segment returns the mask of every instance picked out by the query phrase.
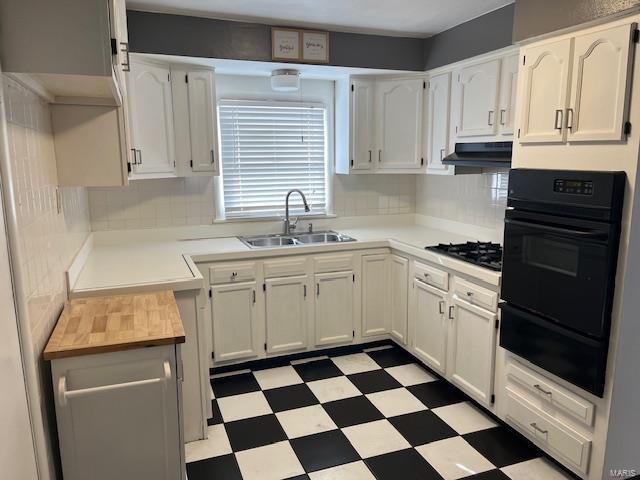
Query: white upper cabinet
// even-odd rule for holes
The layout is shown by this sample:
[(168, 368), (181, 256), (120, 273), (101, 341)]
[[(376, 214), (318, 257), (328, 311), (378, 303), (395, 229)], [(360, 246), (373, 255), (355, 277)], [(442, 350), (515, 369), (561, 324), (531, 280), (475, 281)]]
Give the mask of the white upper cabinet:
[(422, 118), (423, 92), (426, 85), (422, 79), (410, 79), (406, 80), (381, 80), (376, 82), (376, 102), (377, 138), (378, 146), (377, 157), (373, 160), (378, 162), (377, 168), (381, 170), (401, 170), (406, 171), (419, 170), (423, 164), (422, 145)]
[(451, 73), (444, 73), (431, 77), (428, 83), (428, 88), (426, 136), (427, 144), (427, 173), (442, 174), (449, 174), (453, 173), (455, 167), (443, 165), (442, 160), (448, 154), (449, 136), (449, 115), (451, 80)]
[(191, 150), (191, 167), (194, 172), (207, 172), (216, 174), (219, 170), (219, 164), (217, 144), (217, 133), (215, 104), (216, 102), (214, 76), (213, 71), (190, 71), (186, 75), (188, 90), (189, 123)]
[(175, 174), (175, 158), (172, 95), (169, 68), (161, 65), (149, 63), (132, 58), (129, 80), (131, 125), (133, 157), (132, 174)]
[(514, 127), (514, 118), (516, 99), (518, 71), (518, 62), (519, 58), (517, 54), (507, 56), (502, 61), (501, 70), (499, 108), (497, 120), (498, 124), (498, 132), (500, 135), (509, 136), (513, 135)]
[(627, 111), (629, 89), (627, 87), (631, 74), (632, 35), (637, 25), (629, 24), (577, 36), (574, 40), (574, 50), (572, 66), (571, 92), (566, 124), (568, 141), (618, 141), (623, 138), (624, 124), (627, 118)]
[(497, 128), (497, 115), (500, 60), (493, 60), (472, 65), (463, 68), (458, 72), (456, 85), (454, 91), (454, 98), (452, 111), (454, 116), (456, 137), (490, 136), (495, 135)]
[(308, 299), (309, 276), (305, 275), (267, 279), (265, 285), (266, 294), (265, 298), (266, 310), (266, 345), (267, 353), (276, 353), (307, 348)]
[(362, 258), (362, 337), (385, 334), (389, 332), (389, 305), (390, 295), (388, 277), (389, 254), (380, 254), (364, 255)]
[(375, 148), (374, 133), (375, 112), (374, 105), (374, 80), (354, 79), (351, 83), (351, 103), (350, 148), (351, 152), (350, 165), (351, 170), (370, 171), (373, 169), (373, 152)]

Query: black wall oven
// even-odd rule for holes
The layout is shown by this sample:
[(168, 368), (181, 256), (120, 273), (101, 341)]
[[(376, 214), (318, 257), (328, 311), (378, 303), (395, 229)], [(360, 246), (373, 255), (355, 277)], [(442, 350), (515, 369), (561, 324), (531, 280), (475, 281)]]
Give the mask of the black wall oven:
[(502, 287), (502, 307), (501, 346), (554, 374), (596, 395), (602, 396), (604, 383), (625, 182), (625, 172), (601, 172), (513, 169), (510, 174), (508, 201), (505, 223)]

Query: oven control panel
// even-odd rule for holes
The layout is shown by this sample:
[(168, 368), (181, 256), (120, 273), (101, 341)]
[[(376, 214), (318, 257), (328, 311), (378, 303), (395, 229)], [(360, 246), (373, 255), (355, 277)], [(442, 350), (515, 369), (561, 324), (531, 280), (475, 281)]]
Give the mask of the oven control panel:
[(585, 180), (576, 180), (556, 179), (554, 183), (554, 191), (559, 193), (563, 193), (583, 195), (593, 195), (593, 182)]

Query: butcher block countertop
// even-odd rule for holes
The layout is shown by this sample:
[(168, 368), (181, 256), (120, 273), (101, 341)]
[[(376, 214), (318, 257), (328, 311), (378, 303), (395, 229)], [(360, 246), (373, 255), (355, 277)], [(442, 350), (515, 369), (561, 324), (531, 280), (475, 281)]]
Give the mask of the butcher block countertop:
[(118, 351), (143, 347), (185, 343), (185, 333), (172, 290), (146, 293), (95, 297), (78, 298), (67, 302), (47, 345), (43, 354), (45, 360)]

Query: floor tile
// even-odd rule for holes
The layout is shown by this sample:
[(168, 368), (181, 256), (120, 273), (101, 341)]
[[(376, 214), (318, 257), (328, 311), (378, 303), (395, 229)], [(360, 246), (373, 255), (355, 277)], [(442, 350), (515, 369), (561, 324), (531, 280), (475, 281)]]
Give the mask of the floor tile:
[(243, 480), (236, 458), (234, 454), (221, 456), (207, 459), (187, 464), (186, 468), (187, 474), (189, 480), (209, 480), (214, 479), (237, 480)]
[(462, 438), (458, 436), (416, 447), (416, 449), (436, 470), (446, 480), (453, 480), (490, 470), (495, 469), (493, 465)]
[(236, 453), (237, 460), (244, 480), (280, 480), (301, 475), (305, 473), (289, 442), (282, 442)]
[(370, 357), (365, 353), (357, 353), (348, 355), (333, 357), (332, 360), (335, 364), (345, 375), (349, 375), (364, 372), (380, 369), (380, 366)]
[(498, 467), (502, 467), (513, 464), (536, 458), (541, 456), (541, 452), (535, 447), (527, 441), (519, 437), (510, 431), (503, 427), (497, 427), (478, 431), (464, 435), (465, 440), (471, 445), (493, 464)]
[(331, 431), (299, 438), (291, 440), (291, 444), (297, 456), (304, 467), (306, 472), (312, 472), (360, 460), (358, 454), (352, 445), (343, 433), (339, 430)]
[(303, 383), (302, 380), (293, 367), (289, 365), (289, 366), (278, 367), (264, 370), (254, 371), (253, 373), (256, 378), (258, 383), (263, 390), (265, 390)]
[(299, 475), (292, 477), (287, 478), (286, 480), (309, 480), (310, 477), (308, 475), (304, 474), (303, 475)]
[(346, 376), (342, 376), (338, 377), (310, 382), (307, 385), (319, 401), (323, 403), (337, 400), (361, 395), (361, 393)]
[(404, 449), (410, 447), (409, 443), (402, 436), (386, 419), (348, 427), (343, 429), (344, 433), (361, 457), (366, 458)]
[(367, 355), (374, 359), (375, 362), (383, 368), (385, 368), (412, 363), (415, 360), (406, 352), (398, 347), (394, 347), (389, 349), (384, 349), (367, 352)]
[(325, 410), (337, 425), (341, 428), (382, 419), (385, 417), (381, 413), (365, 396), (361, 396), (329, 402), (323, 405)]
[(419, 365), (415, 363), (407, 364), (384, 369), (403, 386), (408, 386), (435, 381), (437, 378)]
[(375, 478), (363, 461), (359, 461), (347, 464), (346, 464), (312, 473), (309, 476), (311, 480), (375, 480)]
[(293, 366), (296, 371), (305, 382), (309, 382), (319, 380), (335, 377), (343, 375), (342, 372), (331, 359), (324, 359), (298, 364)]
[(461, 402), (468, 399), (459, 390), (442, 380), (407, 387), (409, 391), (424, 403), (427, 407), (431, 409), (447, 405)]
[(233, 453), (224, 425), (219, 425), (209, 426), (207, 430), (208, 439), (191, 442), (185, 444), (185, 458), (187, 463)]
[(414, 396), (405, 388), (397, 388), (399, 389), (387, 390), (378, 392), (366, 395), (366, 396), (381, 413), (387, 417), (391, 417), (421, 411), (428, 408)]
[(376, 371), (365, 372), (347, 376), (348, 379), (364, 394), (372, 393), (380, 391), (394, 389), (402, 386), (384, 370), (374, 370)]
[(297, 409), (284, 411), (276, 414), (281, 425), (287, 435), (290, 439), (319, 433), (335, 429), (338, 427), (320, 404)]
[(424, 458), (413, 449), (407, 449), (365, 459), (365, 461), (377, 480), (441, 480), (442, 477), (432, 468)]
[(570, 480), (572, 477), (548, 460), (543, 458), (538, 458), (501, 468), (501, 471), (507, 475), (511, 480)]
[(223, 423), (223, 419), (218, 405), (218, 401), (214, 399), (215, 400), (211, 400), (212, 410), (212, 417), (208, 419), (207, 418), (207, 423), (209, 426)]
[(389, 419), (390, 423), (394, 426), (413, 447), (452, 437), (459, 435), (449, 426), (431, 411), (423, 411), (399, 416)]
[(461, 435), (489, 428), (497, 427), (497, 423), (484, 413), (477, 407), (469, 402), (462, 402), (455, 404), (432, 409), (432, 411)]
[(256, 417), (230, 422), (225, 424), (230, 444), (234, 452), (250, 449), (283, 441), (288, 439), (281, 425), (275, 415), (263, 415)]
[(317, 404), (318, 400), (306, 384), (301, 384), (267, 390), (263, 392), (270, 406), (274, 412), (278, 412)]
[(225, 422), (229, 422), (233, 421), (257, 416), (272, 413), (272, 411), (263, 393), (260, 391), (243, 394), (218, 399), (218, 404), (223, 418)]
[[(509, 480), (509, 477), (500, 470), (496, 469), (487, 471), (466, 477), (465, 476), (465, 480)], [(545, 479), (538, 479), (541, 480), (547, 480)]]
[(241, 394), (250, 392), (259, 391), (260, 387), (253, 374), (251, 372), (211, 379), (211, 384), (214, 394), (217, 399), (228, 396)]

